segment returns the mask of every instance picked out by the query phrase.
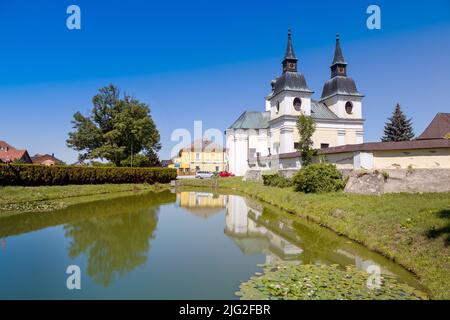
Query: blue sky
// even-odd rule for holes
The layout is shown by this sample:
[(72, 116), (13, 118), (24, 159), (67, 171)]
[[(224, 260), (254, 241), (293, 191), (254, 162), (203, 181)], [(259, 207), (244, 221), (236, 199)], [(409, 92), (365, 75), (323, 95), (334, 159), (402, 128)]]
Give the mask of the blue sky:
[[(174, 142), (170, 141), (171, 132), (177, 128), (185, 128), (193, 132), (193, 120), (203, 120), (203, 129), (214, 128), (225, 129), (245, 110), (264, 110), (264, 97), (270, 92), (270, 81), (280, 74), (288, 26), (292, 27), (294, 44), (301, 71), (319, 99), (324, 82), (329, 78), (329, 67), (333, 54), (335, 33), (340, 32), (345, 59), (349, 62), (349, 75), (354, 78), (360, 91), (366, 95), (363, 111), (366, 122), (366, 141), (379, 141), (384, 123), (398, 101), (413, 120), (416, 133), (420, 133), (437, 112), (450, 112), (450, 1), (282, 1), (169, 1), (129, 1), (45, 0), (29, 2), (0, 0), (0, 138), (19, 148), (26, 148), (31, 153), (51, 153), (68, 162), (76, 161), (77, 154), (64, 145), (75, 111), (87, 112), (91, 107), (91, 98), (100, 87), (113, 83), (126, 92), (149, 104), (162, 137), (161, 158), (168, 158)], [(69, 31), (66, 27), (66, 8), (71, 4), (79, 5), (82, 13), (82, 30)], [(366, 29), (366, 8), (371, 4), (380, 5), (382, 14), (382, 30)]]

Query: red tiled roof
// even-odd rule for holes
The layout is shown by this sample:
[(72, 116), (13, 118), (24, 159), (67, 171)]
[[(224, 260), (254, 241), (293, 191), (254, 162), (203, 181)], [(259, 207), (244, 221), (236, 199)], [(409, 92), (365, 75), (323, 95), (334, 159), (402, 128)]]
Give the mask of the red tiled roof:
[(28, 154), (29, 153), (25, 150), (17, 150), (13, 149), (15, 150), (1, 151), (0, 152), (0, 160), (3, 162), (12, 162), (18, 160), (23, 160), (27, 162), (31, 163), (31, 159)]
[(438, 113), (429, 125), (421, 135), (416, 140), (433, 139), (441, 139), (445, 136), (450, 133), (450, 113)]
[(0, 141), (0, 149), (16, 150), (15, 149), (15, 148), (6, 142), (4, 141)]

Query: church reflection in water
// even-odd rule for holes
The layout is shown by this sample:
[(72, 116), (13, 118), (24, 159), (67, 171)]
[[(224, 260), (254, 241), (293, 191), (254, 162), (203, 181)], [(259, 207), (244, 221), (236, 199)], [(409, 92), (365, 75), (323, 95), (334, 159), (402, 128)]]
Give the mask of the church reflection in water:
[[(298, 264), (317, 263), (347, 265), (355, 265), (358, 269), (366, 271), (369, 266), (378, 264), (372, 260), (372, 255), (362, 254), (360, 247), (326, 229), (305, 221), (295, 220), (280, 213), (275, 208), (264, 206), (248, 198), (232, 195), (223, 195), (199, 192), (182, 192), (177, 194), (177, 204), (191, 213), (205, 219), (225, 211), (225, 224), (224, 233), (231, 238), (244, 254), (249, 255), (264, 254), (266, 264), (280, 262)], [(382, 268), (382, 274), (392, 274), (388, 270)]]
[(265, 263), (274, 263), (278, 261), (292, 261), (299, 264), (299, 255), (303, 252), (302, 248), (280, 235), (261, 224), (257, 222), (262, 215), (262, 209), (250, 206), (250, 201), (241, 197), (230, 195), (228, 198), (228, 204), (226, 214), (225, 234), (232, 238), (242, 251), (247, 254), (258, 254), (263, 253), (266, 257)]

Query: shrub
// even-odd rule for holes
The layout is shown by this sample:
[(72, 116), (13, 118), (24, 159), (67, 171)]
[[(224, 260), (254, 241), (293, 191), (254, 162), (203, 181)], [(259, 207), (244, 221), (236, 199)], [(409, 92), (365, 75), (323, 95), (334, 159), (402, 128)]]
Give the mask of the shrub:
[(274, 174), (268, 175), (263, 175), (263, 181), (264, 185), (282, 188), (286, 188), (292, 186), (292, 182), (291, 180), (286, 178), (278, 173)]
[(13, 164), (11, 165), (0, 165), (0, 186), (11, 185), (30, 186), (53, 185), (86, 184), (102, 184), (109, 183), (113, 184), (130, 183), (147, 183), (152, 184), (157, 183), (167, 183), (176, 178), (176, 170), (164, 168), (138, 168), (98, 167), (55, 166)]
[(329, 164), (312, 164), (298, 171), (293, 178), (293, 183), (295, 187), (296, 191), (308, 193), (318, 193), (333, 192), (341, 190), (345, 187), (345, 182), (343, 178), (342, 173), (338, 171), (335, 165)]

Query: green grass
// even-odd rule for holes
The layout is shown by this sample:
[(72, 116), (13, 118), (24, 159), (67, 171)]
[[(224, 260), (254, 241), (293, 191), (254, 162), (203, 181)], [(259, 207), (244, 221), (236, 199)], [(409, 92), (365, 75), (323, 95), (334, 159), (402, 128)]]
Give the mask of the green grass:
[[(217, 187), (236, 191), (273, 205), (298, 216), (309, 219), (338, 233), (363, 244), (370, 249), (379, 253), (395, 261), (417, 275), (421, 284), (427, 288), (432, 298), (437, 299), (450, 299), (450, 193), (406, 194), (388, 194), (380, 196), (369, 196), (340, 193), (322, 194), (305, 194), (296, 192), (291, 188), (282, 189), (274, 187), (268, 187), (256, 182), (244, 182), (239, 178), (218, 179)], [(212, 180), (183, 180), (179, 183), (183, 186), (196, 187), (212, 187), (216, 183)]]
[(157, 184), (153, 185), (143, 184), (104, 184), (102, 185), (79, 185), (57, 186), (25, 187), (10, 186), (6, 187), (0, 187), (0, 216), (24, 213), (29, 212), (39, 212), (50, 211), (63, 208), (74, 204), (129, 195), (139, 193), (162, 190), (169, 188), (169, 186), (164, 184)]

